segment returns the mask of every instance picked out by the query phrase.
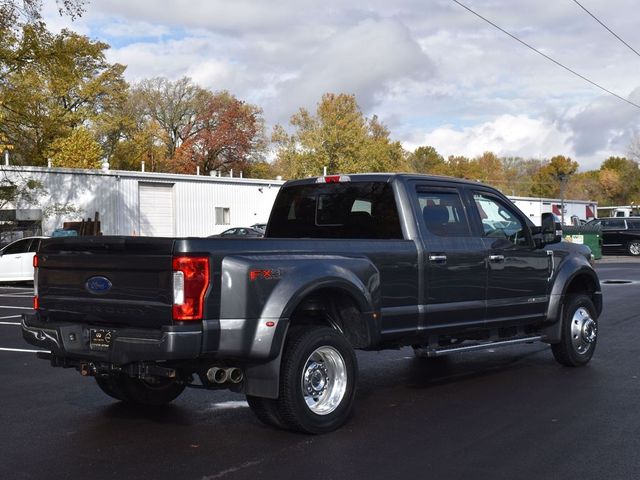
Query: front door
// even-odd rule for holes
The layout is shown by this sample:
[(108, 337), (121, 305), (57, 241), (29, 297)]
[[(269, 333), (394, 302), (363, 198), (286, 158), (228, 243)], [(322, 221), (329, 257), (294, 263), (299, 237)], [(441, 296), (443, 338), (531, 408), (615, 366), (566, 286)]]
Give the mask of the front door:
[(542, 319), (546, 313), (549, 291), (549, 278), (552, 272), (553, 264), (552, 252), (535, 247), (524, 217), (513, 205), (489, 191), (475, 190), (472, 198), (479, 214), (475, 218), (481, 218), (484, 244), (488, 266), (487, 317), (488, 321), (498, 321), (513, 320), (515, 324)]
[(484, 247), (481, 239), (473, 235), (469, 217), (469, 204), (464, 201), (461, 190), (455, 187), (445, 187), (427, 183), (419, 183), (416, 188), (416, 203), (418, 223), (425, 253), (424, 258), (424, 317), (422, 329), (437, 329), (455, 326), (481, 324), (485, 317), (485, 299), (487, 276)]

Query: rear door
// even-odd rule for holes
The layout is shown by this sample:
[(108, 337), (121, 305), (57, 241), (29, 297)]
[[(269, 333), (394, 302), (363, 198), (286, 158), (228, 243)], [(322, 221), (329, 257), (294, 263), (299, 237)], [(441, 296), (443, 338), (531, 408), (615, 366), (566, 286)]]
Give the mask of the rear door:
[(515, 206), (500, 196), (489, 190), (473, 189), (469, 192), (473, 197), (473, 203), (478, 213), (474, 218), (479, 221), (488, 265), (487, 314), (488, 321), (505, 321), (512, 320), (517, 323), (544, 318), (548, 302), (549, 282), (553, 266), (553, 257), (551, 252), (535, 247), (531, 234), (524, 216)]
[(424, 308), (425, 316), (423, 328), (431, 329), (446, 328), (467, 324), (482, 323), (485, 316), (485, 299), (487, 275), (484, 246), (481, 239), (473, 234), (469, 218), (469, 206), (460, 187), (434, 182), (420, 182), (415, 185), (415, 208), (422, 241), (425, 252), (424, 259), (425, 281), (423, 285), (425, 302)]
[(9, 280), (13, 281), (25, 279), (26, 272), (24, 266), (25, 261), (32, 262), (32, 256), (34, 255), (28, 253), (31, 242), (31, 238), (19, 240), (5, 247), (0, 258), (0, 280)]

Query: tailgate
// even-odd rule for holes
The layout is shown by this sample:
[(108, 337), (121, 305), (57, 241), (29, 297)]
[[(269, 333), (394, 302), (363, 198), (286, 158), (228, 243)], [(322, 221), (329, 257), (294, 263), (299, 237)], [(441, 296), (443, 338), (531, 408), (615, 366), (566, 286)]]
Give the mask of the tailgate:
[(40, 314), (45, 319), (58, 322), (76, 322), (109, 325), (124, 325), (142, 327), (156, 327), (172, 324), (173, 289), (172, 284), (172, 253), (174, 240), (169, 238), (131, 237), (83, 237), (79, 238), (56, 238), (43, 241), (38, 252), (38, 268), (37, 279)]

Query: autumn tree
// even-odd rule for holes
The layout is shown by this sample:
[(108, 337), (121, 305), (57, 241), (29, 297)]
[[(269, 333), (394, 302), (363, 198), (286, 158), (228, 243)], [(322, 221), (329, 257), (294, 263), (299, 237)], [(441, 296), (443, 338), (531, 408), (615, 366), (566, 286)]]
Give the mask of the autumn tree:
[(420, 146), (408, 155), (407, 159), (410, 169), (419, 173), (425, 173), (439, 175), (445, 175), (449, 174), (449, 168), (443, 156), (439, 154), (435, 148), (431, 146)]
[(94, 169), (100, 168), (103, 155), (102, 149), (91, 133), (83, 127), (75, 128), (68, 137), (60, 137), (54, 140), (50, 145), (46, 155), (52, 162), (52, 166), (59, 167)]
[[(41, 21), (41, 16), (42, 0), (0, 0), (0, 29), (9, 29), (19, 27), (26, 23), (33, 23)], [(58, 10), (60, 15), (65, 15), (73, 19), (82, 15), (84, 11), (85, 0), (56, 0)]]
[(281, 126), (275, 126), (272, 139), (277, 149), (275, 167), (286, 179), (321, 174), (325, 166), (328, 173), (398, 171), (405, 171), (409, 168), (400, 143), (391, 140), (389, 131), (375, 115), (366, 119), (358, 105), (354, 95), (326, 93), (321, 99), (314, 114), (303, 108), (291, 117), (290, 123), (294, 130), (291, 135)]
[(606, 159), (601, 165), (599, 173), (603, 189), (607, 194), (606, 202), (611, 205), (621, 205), (640, 202), (640, 172), (638, 162), (624, 157), (617, 157), (613, 156)]
[(46, 165), (46, 152), (54, 140), (69, 136), (73, 130), (81, 126), (89, 128), (121, 109), (126, 93), (127, 85), (123, 78), (124, 66), (106, 62), (105, 54), (108, 45), (67, 30), (55, 35), (47, 31), (42, 24), (34, 25), (25, 25), (19, 44), (14, 48), (28, 50), (33, 60), (12, 71), (8, 71), (0, 80), (0, 109), (4, 116), (0, 131), (14, 146), (18, 162), (35, 165)]
[(190, 123), (185, 126), (182, 135), (185, 139), (176, 151), (175, 162), (175, 170), (190, 173), (195, 172), (198, 165), (205, 174), (211, 171), (234, 171), (239, 172), (248, 168), (251, 163), (259, 160), (265, 146), (264, 125), (261, 109), (255, 106), (239, 100), (228, 92), (222, 91), (211, 95)]
[(575, 174), (578, 168), (578, 163), (567, 157), (559, 155), (552, 157), (548, 163), (544, 164), (532, 178), (533, 183), (531, 187), (530, 194), (536, 196), (557, 198), (561, 196), (562, 190), (570, 180), (572, 175)]
[(448, 157), (447, 162), (451, 176), (472, 180), (476, 180), (480, 177), (481, 173), (479, 169), (478, 164), (467, 157), (463, 156), (456, 156), (452, 155)]
[(190, 78), (184, 77), (176, 81), (172, 81), (164, 77), (156, 77), (149, 79), (145, 79), (132, 87), (131, 95), (135, 98), (140, 108), (140, 113), (146, 121), (154, 122), (166, 132), (163, 136), (166, 152), (166, 159), (172, 159), (178, 147), (191, 135), (197, 133), (195, 118), (201, 114), (203, 108), (210, 102), (212, 94), (208, 91), (194, 84)]

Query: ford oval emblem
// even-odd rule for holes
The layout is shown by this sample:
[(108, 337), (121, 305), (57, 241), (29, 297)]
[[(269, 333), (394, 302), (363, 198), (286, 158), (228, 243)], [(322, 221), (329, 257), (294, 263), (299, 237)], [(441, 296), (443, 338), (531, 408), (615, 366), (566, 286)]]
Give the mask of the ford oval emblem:
[(85, 284), (85, 287), (88, 292), (99, 295), (108, 293), (112, 287), (112, 283), (108, 278), (101, 276), (95, 276), (88, 279)]

